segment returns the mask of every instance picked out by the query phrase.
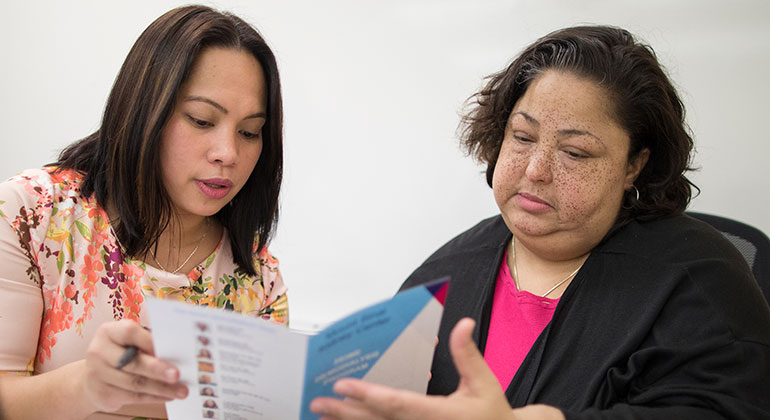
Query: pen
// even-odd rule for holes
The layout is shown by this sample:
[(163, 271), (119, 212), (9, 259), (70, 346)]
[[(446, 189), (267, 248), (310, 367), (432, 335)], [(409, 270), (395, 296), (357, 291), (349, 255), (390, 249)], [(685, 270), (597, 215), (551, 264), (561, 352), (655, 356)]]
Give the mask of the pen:
[(134, 360), (138, 354), (138, 347), (131, 345), (126, 347), (117, 364), (116, 369), (120, 370)]

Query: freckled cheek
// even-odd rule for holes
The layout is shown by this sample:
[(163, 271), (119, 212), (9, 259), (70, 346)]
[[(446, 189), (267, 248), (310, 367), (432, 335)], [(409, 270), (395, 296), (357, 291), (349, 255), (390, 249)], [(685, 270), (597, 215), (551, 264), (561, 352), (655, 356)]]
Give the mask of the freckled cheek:
[(601, 187), (598, 185), (602, 182), (597, 178), (598, 169), (594, 168), (578, 168), (570, 170), (563, 169), (558, 171), (554, 174), (554, 183), (557, 187), (559, 204), (560, 204), (559, 215), (562, 220), (582, 220), (589, 216), (597, 206), (597, 201), (601, 200)]
[(522, 169), (522, 163), (524, 160), (521, 156), (513, 155), (500, 156), (495, 168), (493, 176), (493, 190), (495, 198), (498, 204), (502, 204), (511, 198), (521, 177)]
[(584, 220), (599, 214), (615, 213), (616, 201), (617, 174), (612, 171), (611, 165), (597, 165), (595, 166), (579, 168), (571, 172), (557, 175), (555, 180), (559, 186), (560, 217), (564, 220)]

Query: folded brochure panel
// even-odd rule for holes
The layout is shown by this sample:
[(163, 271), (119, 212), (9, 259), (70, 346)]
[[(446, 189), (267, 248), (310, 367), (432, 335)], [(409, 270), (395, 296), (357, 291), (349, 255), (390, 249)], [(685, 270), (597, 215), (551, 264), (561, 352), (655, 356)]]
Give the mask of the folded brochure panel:
[(397, 388), (425, 392), (448, 283), (446, 278), (397, 293), (393, 298), (362, 309), (336, 322), (312, 336), (258, 319), (235, 313), (160, 299), (147, 300), (156, 355), (177, 365), (181, 373), (181, 380), (191, 388), (187, 399), (166, 403), (169, 419), (213, 418), (252, 419), (318, 419), (309, 409), (310, 401), (319, 396), (334, 396), (332, 389), (335, 380), (344, 377), (353, 377)]

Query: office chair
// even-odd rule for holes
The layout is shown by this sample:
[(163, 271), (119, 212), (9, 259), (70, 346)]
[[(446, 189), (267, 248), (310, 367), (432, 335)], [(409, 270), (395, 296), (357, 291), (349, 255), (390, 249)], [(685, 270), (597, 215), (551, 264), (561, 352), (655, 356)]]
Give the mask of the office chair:
[(692, 217), (708, 223), (718, 230), (737, 248), (746, 260), (752, 271), (767, 301), (770, 303), (770, 239), (760, 230), (744, 223), (724, 217), (689, 211), (685, 213)]

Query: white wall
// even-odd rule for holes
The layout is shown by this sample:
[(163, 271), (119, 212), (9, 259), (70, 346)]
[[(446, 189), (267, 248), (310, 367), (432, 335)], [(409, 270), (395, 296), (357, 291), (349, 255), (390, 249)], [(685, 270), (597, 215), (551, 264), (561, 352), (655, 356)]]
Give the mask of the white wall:
[[(770, 58), (770, 3), (764, 0), (723, 2), (698, 0), (607, 1), (589, 0), (580, 2), (531, 0), (509, 1), (312, 1), (225, 0), (206, 3), (236, 13), (257, 26), (276, 51), (284, 83), (286, 168), (280, 225), (271, 249), (281, 260), (283, 274), (290, 287), (292, 324), (305, 328), (329, 322), (368, 303), (391, 296), (409, 273), (443, 242), (497, 209), (479, 168), (459, 151), (454, 133), (463, 100), (482, 84), (482, 77), (500, 69), (525, 45), (555, 28), (581, 23), (605, 23), (626, 27), (652, 44), (682, 93), (699, 150), (695, 162), (703, 169), (691, 178), (704, 190), (692, 205), (697, 210), (733, 216), (770, 232), (770, 177), (766, 119), (770, 113), (770, 83), (765, 79)], [(0, 87), (0, 106), (5, 152), (0, 155), (0, 178), (52, 161), (61, 147), (97, 129), (106, 96), (122, 61), (137, 36), (157, 16), (181, 3), (175, 1), (139, 0), (124, 2), (71, 0), (67, 1), (6, 1), (2, 4)]]

